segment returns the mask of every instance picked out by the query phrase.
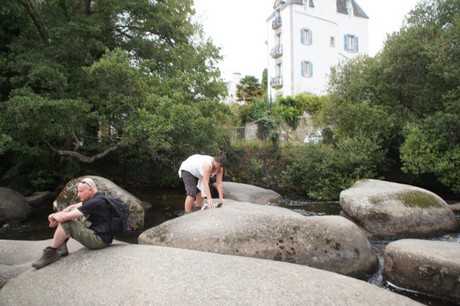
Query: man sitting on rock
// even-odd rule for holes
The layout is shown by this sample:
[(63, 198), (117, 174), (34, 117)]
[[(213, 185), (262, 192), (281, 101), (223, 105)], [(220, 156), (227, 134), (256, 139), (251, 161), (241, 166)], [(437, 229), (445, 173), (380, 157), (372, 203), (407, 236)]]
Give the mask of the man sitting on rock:
[[(67, 242), (70, 237), (74, 238), (84, 246), (90, 249), (99, 249), (109, 246), (113, 239), (111, 232), (111, 217), (112, 219), (111, 207), (103, 197), (103, 193), (97, 192), (97, 186), (91, 178), (86, 178), (79, 181), (77, 185), (77, 195), (82, 202), (71, 205), (61, 211), (48, 215), (49, 227), (56, 227), (55, 233), (50, 246), (44, 249), (42, 257), (31, 264), (36, 269), (41, 268), (58, 260), (62, 257), (68, 255)], [(83, 216), (88, 218), (83, 222), (78, 219)]]

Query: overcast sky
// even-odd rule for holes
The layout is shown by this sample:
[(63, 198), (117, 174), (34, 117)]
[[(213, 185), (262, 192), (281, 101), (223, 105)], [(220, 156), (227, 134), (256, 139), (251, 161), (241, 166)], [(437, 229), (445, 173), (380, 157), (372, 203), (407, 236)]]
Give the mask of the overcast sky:
[[(198, 22), (202, 24), (207, 35), (213, 39), (215, 45), (222, 48), (221, 53), (224, 58), (219, 66), (225, 79), (229, 79), (232, 73), (239, 72), (244, 76), (251, 75), (261, 79), (263, 69), (267, 67), (266, 47), (265, 42), (267, 38), (266, 20), (273, 10), (274, 0), (195, 0), (196, 15)], [(404, 17), (421, 0), (356, 0), (369, 17), (369, 55), (373, 56), (381, 50), (385, 39), (387, 35), (399, 30), (402, 24)]]

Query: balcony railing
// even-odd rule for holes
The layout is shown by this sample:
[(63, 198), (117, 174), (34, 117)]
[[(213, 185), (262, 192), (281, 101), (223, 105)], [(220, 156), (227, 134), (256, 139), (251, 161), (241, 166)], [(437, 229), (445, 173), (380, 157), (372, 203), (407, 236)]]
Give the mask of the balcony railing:
[(275, 88), (279, 88), (283, 86), (283, 79), (281, 75), (277, 75), (279, 76), (276, 76), (272, 78), (271, 79), (270, 83), (271, 87)]
[(280, 57), (283, 53), (283, 51), (282, 44), (279, 44), (277, 45), (273, 48), (272, 48), (270, 53), (271, 57), (276, 58)]
[(282, 25), (282, 21), (281, 16), (277, 16), (272, 22), (272, 29), (276, 29), (280, 27)]

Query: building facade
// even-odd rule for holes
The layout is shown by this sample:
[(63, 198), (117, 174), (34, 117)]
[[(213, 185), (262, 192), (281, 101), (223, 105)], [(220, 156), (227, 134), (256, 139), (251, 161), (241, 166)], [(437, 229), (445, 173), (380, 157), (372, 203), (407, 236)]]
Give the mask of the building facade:
[(274, 11), (267, 19), (268, 75), (268, 89), (269, 97), (273, 99), (305, 93), (320, 95), (325, 93), (331, 67), (343, 60), (349, 59), (362, 54), (368, 54), (368, 17), (354, 0), (276, 0), (273, 7)]
[(223, 103), (227, 105), (230, 105), (235, 103), (239, 103), (238, 99), (237, 98), (237, 86), (241, 81), (243, 77), (240, 72), (235, 72), (234, 74), (233, 72), (231, 79), (226, 82), (227, 86), (227, 91), (228, 89), (227, 96), (223, 99)]

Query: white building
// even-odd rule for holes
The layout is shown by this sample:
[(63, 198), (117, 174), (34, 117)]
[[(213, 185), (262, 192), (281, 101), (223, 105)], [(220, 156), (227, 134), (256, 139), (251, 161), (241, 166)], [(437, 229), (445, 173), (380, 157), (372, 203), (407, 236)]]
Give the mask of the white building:
[(368, 17), (354, 0), (276, 0), (273, 7), (274, 11), (267, 20), (267, 29), (268, 37), (267, 44), (269, 53), (268, 58), (268, 96), (273, 98), (291, 96), (304, 92), (320, 95), (325, 93), (331, 66), (338, 64), (341, 59), (349, 59), (361, 54), (368, 54)]
[(237, 86), (241, 81), (243, 77), (242, 76), (239, 72), (234, 72), (236, 73), (233, 73), (231, 78), (227, 83), (227, 88), (228, 92), (226, 97), (224, 99), (224, 104), (229, 105), (233, 104), (238, 102), (236, 92), (237, 94)]

